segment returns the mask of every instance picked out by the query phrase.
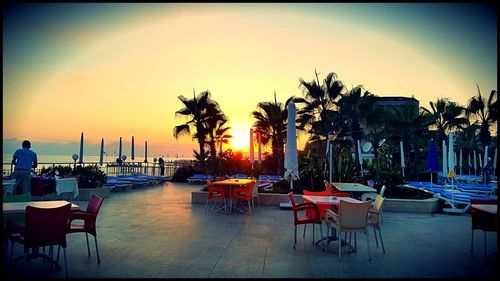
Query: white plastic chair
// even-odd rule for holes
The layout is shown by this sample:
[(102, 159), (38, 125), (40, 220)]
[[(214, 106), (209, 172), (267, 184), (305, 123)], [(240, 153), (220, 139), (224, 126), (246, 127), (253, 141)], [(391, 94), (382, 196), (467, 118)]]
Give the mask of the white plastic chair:
[(257, 200), (259, 208), (260, 206), (260, 200), (258, 194), (258, 190), (260, 182), (261, 181), (256, 181), (253, 187), (252, 192), (252, 205), (255, 210), (255, 197)]
[[(335, 228), (337, 232), (338, 242), (338, 257), (341, 261), (342, 244), (341, 235), (342, 232), (353, 232), (355, 233), (360, 232), (364, 233), (366, 237), (369, 260), (371, 262), (371, 258), (368, 235), (368, 213), (371, 205), (370, 201), (359, 203), (348, 202), (341, 199), (338, 214), (330, 210), (325, 210), (325, 220), (327, 227), (327, 237), (329, 236), (328, 232), (330, 228)], [(325, 248), (327, 252), (328, 243)], [(356, 237), (355, 239), (355, 249), (356, 247)]]
[(375, 239), (377, 248), (378, 248), (378, 242), (376, 230), (378, 230), (382, 246), (383, 252), (384, 255), (385, 253), (385, 249), (384, 245), (380, 228), (379, 217), (380, 217), (385, 198), (380, 195), (378, 195), (375, 200), (373, 208), (369, 210), (368, 223), (368, 224), (372, 226), (374, 230)]
[[(361, 198), (361, 201), (365, 201), (371, 200), (372, 204), (372, 209), (373, 209), (377, 196), (381, 195), (383, 198), (386, 187), (384, 184), (381, 189), (379, 194), (377, 193), (364, 193)], [(380, 213), (380, 220), (382, 224), (383, 222), (383, 215), (381, 211)]]

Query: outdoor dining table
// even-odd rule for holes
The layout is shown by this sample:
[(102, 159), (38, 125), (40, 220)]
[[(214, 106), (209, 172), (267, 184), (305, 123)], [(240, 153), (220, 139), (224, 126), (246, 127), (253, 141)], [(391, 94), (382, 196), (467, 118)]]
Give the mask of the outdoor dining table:
[[(80, 206), (67, 201), (63, 200), (59, 200), (55, 201), (39, 201), (21, 202), (17, 202), (3, 203), (3, 214), (26, 213), (26, 207), (29, 206), (40, 208), (55, 208), (63, 206), (69, 203), (71, 203), (71, 210), (80, 210)], [(49, 261), (58, 269), (60, 269), (60, 266), (57, 260), (54, 260), (51, 256), (44, 254), (40, 253), (38, 249), (33, 249), (33, 252), (30, 254), (29, 259), (34, 258), (42, 258)], [(20, 256), (16, 258), (11, 262), (14, 262), (24, 257), (25, 256)]]
[(335, 182), (332, 182), (331, 185), (335, 187), (337, 189), (342, 192), (347, 192), (353, 195), (357, 192), (358, 193), (363, 193), (370, 192), (377, 193), (377, 189), (362, 184), (356, 183)]
[(21, 202), (17, 202), (3, 203), (3, 214), (19, 213), (23, 213), (26, 211), (26, 207), (29, 206), (40, 208), (55, 208), (63, 206), (69, 203), (71, 203), (71, 210), (78, 210), (80, 209), (79, 205), (63, 200), (58, 200), (56, 201), (39, 201)]
[(60, 197), (62, 193), (71, 193), (73, 194), (73, 198), (76, 198), (79, 194), (79, 190), (77, 180), (76, 178), (57, 178), (55, 179), (56, 187), (56, 192)]
[[(307, 202), (311, 202), (318, 205), (328, 205), (332, 207), (332, 211), (336, 211), (340, 206), (340, 201), (345, 201), (355, 203), (362, 203), (362, 201), (349, 197), (327, 196), (317, 196), (303, 195), (303, 199)], [(327, 240), (327, 245), (332, 241), (337, 241), (336, 235), (336, 231), (334, 228), (333, 231), (332, 236), (326, 237), (315, 242), (315, 246), (325, 239)], [(352, 251), (356, 250), (348, 243), (342, 239), (342, 245), (348, 245)]]
[[(233, 179), (227, 179), (220, 181), (216, 181), (212, 183), (213, 185), (224, 186), (228, 187), (229, 189), (229, 203), (230, 209), (229, 213), (228, 213), (226, 209), (226, 214), (230, 214), (232, 210), (232, 199), (231, 195), (232, 187), (245, 185), (250, 183), (255, 180), (249, 179), (237, 179), (231, 178)], [(242, 214), (243, 212), (243, 211), (237, 208)], [(219, 212), (222, 208), (218, 210)]]

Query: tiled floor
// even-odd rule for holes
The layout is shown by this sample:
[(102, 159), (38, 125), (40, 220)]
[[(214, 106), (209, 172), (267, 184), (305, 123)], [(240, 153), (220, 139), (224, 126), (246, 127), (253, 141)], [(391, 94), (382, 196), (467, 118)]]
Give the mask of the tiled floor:
[[(101, 263), (97, 264), (93, 237), (89, 236), (92, 256), (88, 258), (84, 234), (69, 234), (67, 251), (69, 276), (75, 278), (165, 278), (270, 277), (290, 278), (307, 277), (389, 278), (393, 277), (418, 278), (498, 277), (497, 254), (487, 260), (483, 258), (483, 233), (476, 230), (474, 254), (470, 254), (470, 215), (421, 214), (385, 212), (382, 230), (386, 251), (384, 256), (381, 248), (376, 248), (372, 229), (369, 233), (372, 262), (368, 261), (366, 242), (364, 235), (358, 235), (358, 252), (350, 253), (343, 248), (343, 259), (339, 262), (337, 258), (337, 243), (332, 243), (326, 253), (312, 243), (312, 229), (308, 227), (305, 240), (302, 236), (302, 227), (299, 228), (297, 248), (293, 250), (293, 219), (291, 210), (280, 210), (278, 206), (258, 208), (253, 216), (237, 214), (226, 215), (214, 212), (204, 213), (204, 205), (191, 203), (191, 191), (199, 190), (200, 186), (175, 183), (167, 183), (162, 186), (150, 187), (141, 190), (113, 193), (104, 202), (98, 220), (98, 229)], [(46, 278), (64, 278), (64, 269), (54, 272), (42, 260), (31, 260), (23, 274), (27, 277)], [(4, 257), (3, 277), (19, 277), (22, 271), (22, 262), (7, 264)], [(497, 234), (488, 232), (487, 239), (489, 253), (497, 250)], [(21, 254), (22, 246), (15, 245), (15, 255)], [(315, 239), (319, 239), (319, 229), (315, 228)], [(83, 201), (81, 205), (85, 208), (87, 202)], [(60, 263), (64, 262), (61, 254)]]

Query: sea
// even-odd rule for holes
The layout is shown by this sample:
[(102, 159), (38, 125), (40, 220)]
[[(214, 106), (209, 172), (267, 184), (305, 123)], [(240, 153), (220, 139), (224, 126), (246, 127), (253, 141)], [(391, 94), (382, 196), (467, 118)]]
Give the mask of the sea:
[[(72, 159), (72, 155), (57, 155), (37, 154), (38, 163), (74, 163), (74, 160)], [(84, 155), (84, 163), (98, 163), (100, 159), (100, 155)], [(133, 161), (129, 156), (125, 161), (125, 163), (140, 162), (144, 162), (144, 156), (134, 156)], [(3, 164), (10, 164), (12, 160), (12, 154), (3, 154)], [(195, 160), (192, 158), (182, 158), (170, 157), (168, 158), (164, 157), (164, 161), (189, 160)], [(103, 162), (115, 162), (116, 158), (113, 156), (109, 156), (105, 155), (103, 158)], [(154, 163), (154, 158), (158, 158), (158, 156), (150, 157), (148, 156), (148, 163)]]

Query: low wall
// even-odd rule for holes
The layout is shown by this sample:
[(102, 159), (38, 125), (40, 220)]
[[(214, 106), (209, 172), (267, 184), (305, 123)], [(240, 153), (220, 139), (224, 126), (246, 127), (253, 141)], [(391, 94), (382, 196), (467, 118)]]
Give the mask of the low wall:
[[(400, 212), (423, 213), (436, 213), (441, 211), (439, 203), (437, 198), (421, 199), (404, 199), (386, 198), (383, 208), (384, 212)], [(259, 199), (261, 206), (274, 206), (278, 207), (280, 203), (284, 203), (289, 202), (289, 198), (287, 194), (273, 194), (259, 193)], [(204, 191), (196, 191), (192, 193), (192, 204), (205, 204), (207, 199), (208, 192)], [(294, 194), (295, 202), (303, 202), (302, 195)]]
[[(80, 201), (88, 201), (90, 198), (91, 194), (95, 194), (100, 197), (105, 198), (109, 197), (110, 192), (112, 188), (103, 187), (101, 188), (80, 188), (79, 190), (79, 194), (75, 200)], [(45, 195), (40, 198), (40, 196), (31, 196), (36, 200), (42, 200), (46, 201), (55, 200), (68, 199), (69, 194), (63, 194), (63, 195), (62, 199), (56, 192), (49, 194)]]
[(439, 203), (439, 199), (435, 198), (421, 199), (406, 199), (386, 198), (384, 202), (383, 209), (384, 212), (400, 212), (423, 213), (436, 213), (441, 212), (441, 208)]

